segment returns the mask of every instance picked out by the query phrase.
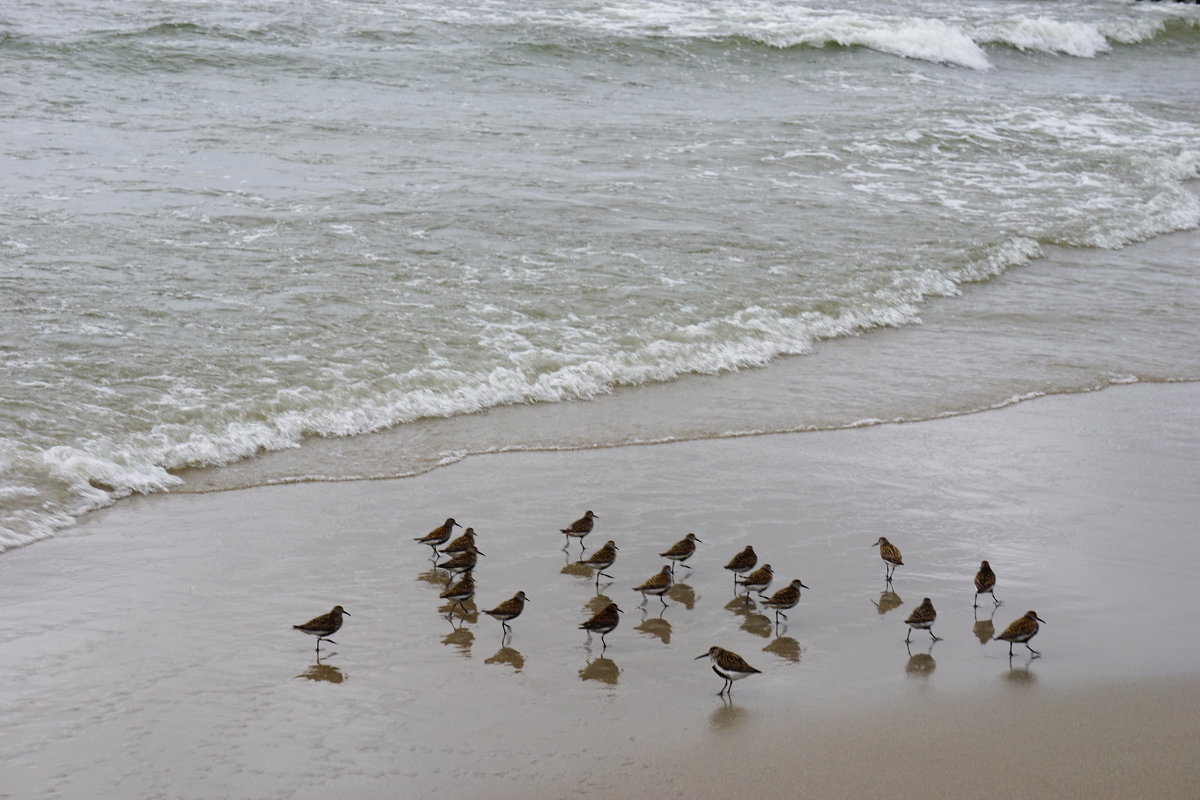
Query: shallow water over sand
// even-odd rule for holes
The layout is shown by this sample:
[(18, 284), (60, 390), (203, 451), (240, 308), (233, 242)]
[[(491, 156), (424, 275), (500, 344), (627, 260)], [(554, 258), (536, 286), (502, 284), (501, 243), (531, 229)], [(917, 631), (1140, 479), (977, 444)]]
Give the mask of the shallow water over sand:
[[(67, 535), (5, 557), (0, 598), (16, 622), (0, 639), (7, 721), (2, 731), (8, 790), (23, 796), (311, 797), (331, 790), (358, 796), (456, 796), (475, 791), (512, 798), (531, 787), (602, 786), (592, 759), (609, 754), (622, 772), (665, 769), (655, 754), (794, 728), (794, 721), (871, 711), (919, 713), (927, 701), (1008, 700), (1101, 683), (1194, 675), (1199, 645), (1189, 636), (1198, 601), (1180, 592), (1198, 499), (1190, 469), (1197, 456), (1197, 386), (1124, 386), (1085, 396), (1047, 398), (988, 413), (909, 425), (579, 452), (487, 455), (414, 479), (276, 487), (229, 493), (143, 498), (94, 515)], [(445, 578), (431, 574), (428, 548), (411, 542), (450, 514), (479, 531), (478, 607), (490, 607), (521, 589), (531, 600), (504, 644), (498, 622), (483, 616), (448, 622), (437, 597)], [(613, 538), (623, 548), (603, 592), (626, 610), (603, 655), (577, 627), (598, 602), (593, 581), (573, 568), (558, 530), (588, 507), (600, 517), (588, 546)], [(784, 631), (734, 597), (724, 563), (748, 542), (777, 570), (776, 587), (797, 576), (810, 586)], [(631, 587), (662, 567), (657, 553), (689, 530), (705, 540), (665, 610), (653, 597), (642, 610)], [(734, 685), (732, 705), (715, 697), (721, 682), (697, 656), (714, 643), (736, 651), (763, 672)], [(1048, 621), (1032, 644), (1045, 655), (1035, 661), (987, 638), (1031, 607)], [(311, 639), (289, 629), (339, 602), (352, 614), (318, 663)], [(985, 556), (997, 571), (1002, 608), (972, 612), (971, 575)], [(920, 631), (906, 649), (903, 618), (924, 595), (939, 609), (936, 646)], [(888, 597), (874, 541), (883, 532), (905, 556)]]

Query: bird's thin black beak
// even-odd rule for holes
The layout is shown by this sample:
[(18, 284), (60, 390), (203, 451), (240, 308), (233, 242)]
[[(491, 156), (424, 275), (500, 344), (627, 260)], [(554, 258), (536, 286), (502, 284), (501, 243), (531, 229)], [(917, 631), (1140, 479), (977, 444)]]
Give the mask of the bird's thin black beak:
[(699, 660), (706, 657), (709, 657), (709, 653), (705, 653), (698, 656), (693, 660)]

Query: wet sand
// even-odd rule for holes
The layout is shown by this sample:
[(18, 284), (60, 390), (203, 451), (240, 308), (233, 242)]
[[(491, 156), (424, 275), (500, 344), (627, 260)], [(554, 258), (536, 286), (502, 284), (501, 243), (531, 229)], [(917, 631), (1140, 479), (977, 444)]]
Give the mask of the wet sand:
[[(717, 797), (738, 789), (763, 796), (864, 797), (1194, 797), (1200, 795), (1194, 764), (1200, 738), (1200, 645), (1193, 634), (1200, 602), (1190, 576), (1200, 498), (1200, 384), (1123, 386), (1087, 395), (1049, 397), (971, 416), (902, 425), (590, 451), (488, 455), (405, 480), (305, 484), (230, 492), (136, 498), (89, 517), (56, 538), (0, 557), (0, 600), (10, 622), (0, 633), (0, 797), (23, 798), (610, 797), (648, 790), (666, 797)], [(411, 542), (449, 515), (479, 531), (478, 607), (489, 608), (521, 589), (531, 600), (506, 643), (497, 622), (476, 612), (447, 620), (427, 548)], [(763, 609), (735, 599), (725, 561), (748, 543), (776, 570), (775, 589), (796, 576), (812, 587), (779, 630)], [(612, 537), (623, 548), (599, 594), (557, 531), (590, 507), (599, 517), (588, 551)], [(690, 530), (704, 541), (664, 607), (630, 590), (664, 564), (656, 554)], [(740, 653), (763, 673), (735, 684), (731, 703), (715, 695), (722, 683), (697, 656), (714, 643)], [(312, 640), (289, 628), (340, 603), (352, 614), (318, 661)], [(1036, 660), (991, 638), (1031, 607), (1048, 621), (1032, 644), (1045, 655)], [(576, 626), (607, 597), (626, 611), (605, 652)], [(983, 557), (996, 568), (1001, 608), (972, 609), (971, 577)], [(936, 645), (921, 631), (906, 648), (904, 618), (925, 595), (939, 608)], [(890, 592), (873, 541), (885, 534), (905, 552)]]

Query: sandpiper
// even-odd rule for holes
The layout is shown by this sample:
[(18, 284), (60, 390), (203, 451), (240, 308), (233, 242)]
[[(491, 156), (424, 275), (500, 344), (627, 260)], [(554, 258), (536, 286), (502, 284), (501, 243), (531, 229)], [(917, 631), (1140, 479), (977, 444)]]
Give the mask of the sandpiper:
[(929, 631), (934, 642), (942, 639), (933, 634), (931, 629), (936, 619), (937, 613), (929, 597), (925, 597), (922, 602), (909, 616), (905, 621), (909, 628), (905, 642), (909, 643), (912, 629), (924, 629)]
[(602, 649), (606, 647), (605, 635), (612, 631), (619, 625), (619, 615), (623, 612), (616, 603), (610, 603), (578, 627), (588, 632), (589, 642), (593, 632), (599, 633), (602, 641)]
[(601, 576), (610, 578), (614, 577), (602, 571), (613, 564), (619, 549), (613, 540), (609, 540), (602, 547), (595, 551), (586, 559), (581, 560), (576, 563), (596, 569), (596, 584), (598, 589), (599, 580)]
[(766, 564), (751, 572), (738, 582), (742, 587), (746, 589), (747, 597), (752, 590), (760, 594), (768, 588), (773, 579), (773, 570), (770, 564)]
[(807, 589), (811, 588), (803, 584), (800, 579), (795, 579), (788, 585), (776, 591), (769, 599), (763, 596), (763, 605), (776, 610), (776, 623), (778, 624), (780, 616), (787, 620), (787, 616), (782, 609), (790, 609), (796, 606), (801, 596), (800, 588)]
[(466, 612), (464, 601), (471, 599), (475, 593), (475, 583), (471, 572), (465, 572), (459, 581), (449, 586), (440, 594), (440, 598), (453, 601), (450, 613), (452, 614), (455, 607), (460, 607)]
[(593, 529), (596, 517), (592, 511), (588, 510), (581, 518), (573, 522), (567, 527), (559, 530), (566, 535), (566, 543), (563, 549), (569, 547), (570, 538), (574, 537), (579, 539), (581, 547), (581, 554), (584, 548), (583, 540)]
[(524, 606), (528, 601), (524, 591), (519, 591), (511, 598), (499, 604), (496, 608), (483, 612), (501, 621), (502, 625), (502, 632), (506, 633), (511, 631), (508, 621), (516, 618), (522, 613)]
[(667, 551), (659, 554), (660, 556), (669, 560), (672, 562), (672, 575), (675, 562), (686, 567), (685, 562), (696, 552), (696, 543), (703, 543), (694, 534), (690, 532), (686, 534), (685, 538), (672, 545)]
[(890, 583), (894, 574), (895, 567), (903, 564), (902, 556), (898, 548), (889, 542), (886, 538), (881, 536), (873, 546), (878, 546), (881, 559), (885, 561), (885, 582)]
[(452, 518), (447, 518), (445, 522), (440, 526), (434, 529), (424, 537), (414, 539), (416, 542), (430, 546), (433, 551), (433, 556), (436, 560), (437, 554), (437, 548), (448, 541), (452, 533), (454, 527), (463, 527)]
[(1002, 604), (995, 596), (994, 589), (996, 582), (996, 577), (987, 560), (983, 560), (977, 573), (974, 579), (975, 588), (976, 590), (973, 608), (978, 608), (978, 595), (986, 593), (991, 594), (993, 598), (993, 602), (996, 607)]
[(734, 573), (734, 583), (736, 592), (738, 576), (747, 572), (753, 569), (757, 563), (757, 556), (751, 546), (747, 546), (745, 549), (732, 558), (724, 568)]
[(672, 586), (673, 581), (670, 565), (665, 565), (660, 572), (647, 579), (642, 585), (632, 589), (643, 594), (643, 604), (645, 603), (648, 595), (658, 595), (664, 607), (668, 605), (665, 601), (664, 596)]
[(336, 605), (329, 613), (316, 617), (301, 625), (294, 625), (293, 628), (306, 634), (318, 637), (316, 649), (319, 655), (320, 644), (323, 639), (335, 644), (329, 637), (340, 629), (343, 621), (343, 615), (350, 616), (341, 605)]
[(476, 567), (477, 561), (477, 556), (486, 555), (473, 546), (471, 548), (462, 552), (455, 554), (448, 560), (436, 565), (438, 568), (443, 569), (455, 574), (470, 573)]
[(1010, 624), (1003, 633), (995, 637), (998, 641), (1008, 641), (1010, 648), (1010, 660), (1012, 656), (1012, 644), (1024, 642), (1034, 657), (1039, 657), (1041, 653), (1033, 649), (1028, 643), (1039, 631), (1039, 622), (1046, 623), (1031, 609), (1024, 615)]
[(467, 527), (464, 531), (462, 535), (454, 539), (444, 548), (440, 552), (448, 555), (466, 551), (470, 548), (475, 546), (475, 539), (476, 533), (472, 527)]
[(713, 646), (705, 653), (696, 657), (695, 661), (706, 657), (712, 659), (712, 669), (717, 675), (725, 680), (722, 690), (717, 694), (723, 695), (728, 691), (731, 697), (732, 682), (753, 674), (757, 674), (761, 671), (749, 665), (740, 655), (717, 646)]

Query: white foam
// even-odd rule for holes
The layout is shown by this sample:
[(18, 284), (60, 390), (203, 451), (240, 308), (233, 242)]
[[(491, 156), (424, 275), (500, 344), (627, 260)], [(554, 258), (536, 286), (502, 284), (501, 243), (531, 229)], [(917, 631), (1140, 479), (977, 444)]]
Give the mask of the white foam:
[(1089, 58), (1112, 49), (1109, 41), (1096, 25), (1074, 20), (1062, 21), (1046, 16), (1033, 18), (1020, 17), (986, 25), (976, 34), (981, 44), (994, 43), (1008, 45), (1022, 51), (1037, 51)]

